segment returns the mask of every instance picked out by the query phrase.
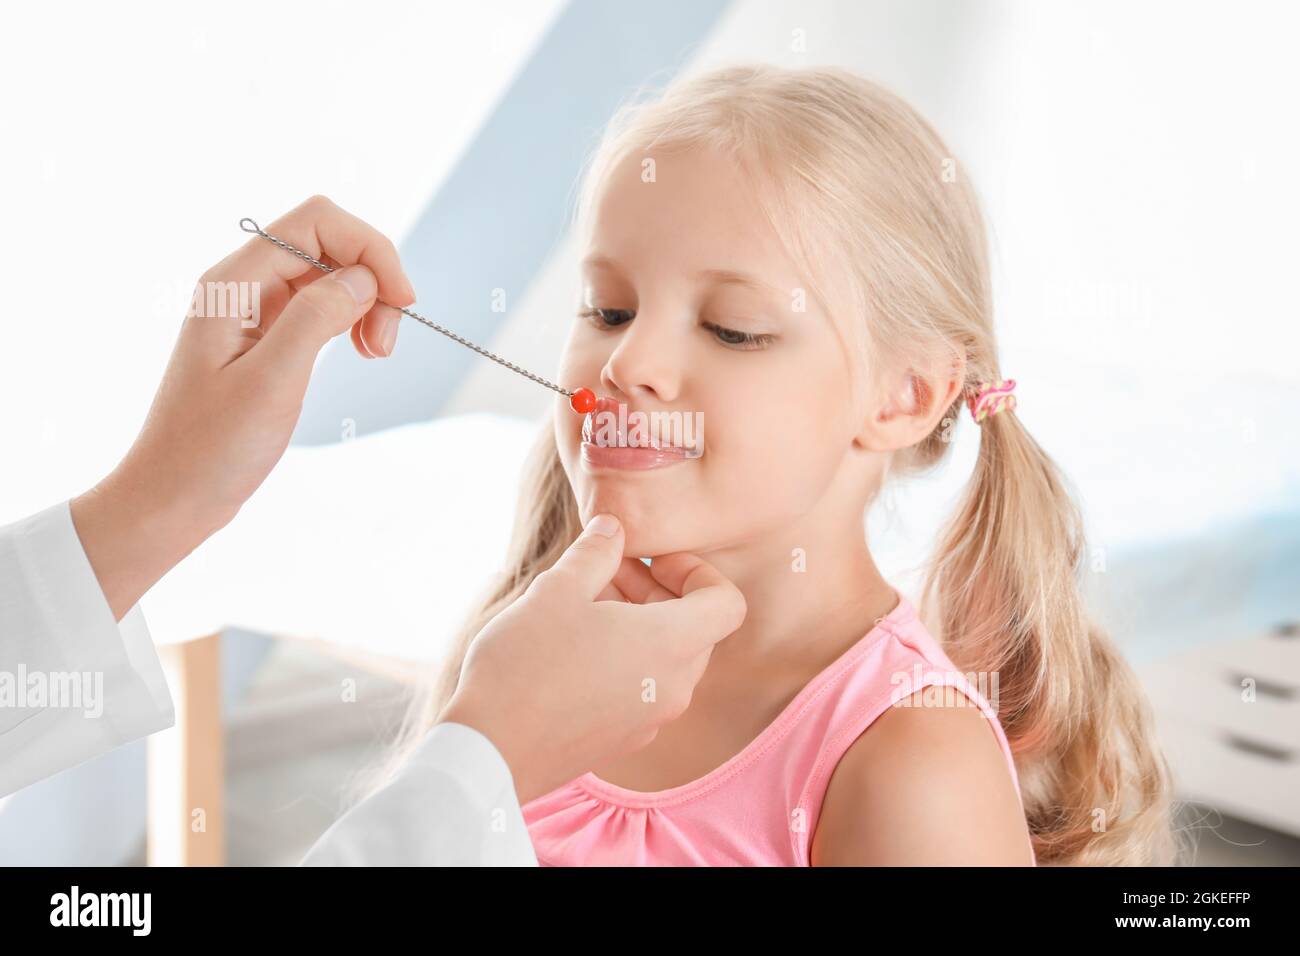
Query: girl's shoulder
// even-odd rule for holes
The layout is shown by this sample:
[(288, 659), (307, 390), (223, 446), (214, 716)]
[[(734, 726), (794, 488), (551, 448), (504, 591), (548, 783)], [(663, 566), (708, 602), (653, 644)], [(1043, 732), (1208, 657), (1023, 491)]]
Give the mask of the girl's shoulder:
[(982, 708), (960, 695), (933, 694), (933, 685), (917, 691), (885, 710), (850, 744), (838, 762), (824, 795), (819, 820), (809, 849), (813, 865), (1033, 865), (1027, 825), (1014, 774)]
[(1028, 841), (1013, 753), (998, 718), (998, 674), (961, 673), (922, 623), (915, 606), (904, 596), (896, 610), (879, 621), (873, 633), (850, 658), (822, 703), (815, 762), (807, 772), (798, 805), (808, 810), (806, 844), (799, 849), (805, 860), (848, 863), (887, 862), (881, 856), (891, 846), (905, 849), (910, 858), (894, 862), (921, 863), (920, 853), (931, 847), (942, 857), (944, 848), (956, 849), (965, 861), (996, 862), (976, 844), (964, 845), (960, 834), (984, 832), (997, 848), (1011, 847), (1013, 858)]

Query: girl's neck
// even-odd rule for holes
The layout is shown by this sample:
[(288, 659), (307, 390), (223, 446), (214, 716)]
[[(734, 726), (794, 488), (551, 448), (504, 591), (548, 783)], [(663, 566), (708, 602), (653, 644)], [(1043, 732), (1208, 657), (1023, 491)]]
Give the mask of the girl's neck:
[(872, 627), (875, 620), (891, 612), (898, 603), (898, 593), (881, 575), (868, 549), (863, 521), (844, 521), (841, 516), (819, 518), (815, 511), (794, 527), (786, 527), (759, 540), (703, 555), (743, 591), (748, 609), (743, 625), (713, 650), (710, 667), (720, 663), (726, 666), (771, 665), (815, 659), (833, 660)]

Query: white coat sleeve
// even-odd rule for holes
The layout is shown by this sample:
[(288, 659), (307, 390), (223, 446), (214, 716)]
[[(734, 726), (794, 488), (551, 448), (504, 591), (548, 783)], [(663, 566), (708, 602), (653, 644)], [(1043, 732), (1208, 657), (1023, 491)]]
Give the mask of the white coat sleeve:
[(362, 865), (401, 866), (534, 866), (538, 865), (517, 798), (510, 770), (501, 754), (485, 735), (467, 726), (454, 723), (436, 724), (391, 781), (339, 818), (302, 860), (304, 866)]
[(67, 501), (0, 529), (0, 797), (174, 723), (174, 707), (153, 642), (138, 605), (117, 623), (76, 533)]

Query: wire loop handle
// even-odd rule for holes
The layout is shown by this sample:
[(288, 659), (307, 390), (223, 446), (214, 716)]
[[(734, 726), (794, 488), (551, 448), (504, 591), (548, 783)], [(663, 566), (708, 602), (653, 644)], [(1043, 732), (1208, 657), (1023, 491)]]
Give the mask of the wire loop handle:
[[(569, 398), (573, 397), (574, 391), (565, 389), (503, 358), (408, 308), (389, 306), (499, 364), (541, 385)], [(331, 274), (335, 269), (279, 238), (263, 231), (253, 219), (245, 217), (239, 223), (241, 229), (248, 233), (257, 235), (284, 249), (319, 269)]]

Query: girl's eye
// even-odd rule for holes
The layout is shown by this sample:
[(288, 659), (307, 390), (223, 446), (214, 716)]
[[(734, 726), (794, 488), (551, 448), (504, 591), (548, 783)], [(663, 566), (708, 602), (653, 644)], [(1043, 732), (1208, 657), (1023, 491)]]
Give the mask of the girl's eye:
[(610, 328), (619, 326), (631, 321), (635, 316), (635, 310), (593, 308), (580, 312), (580, 317), (589, 319), (599, 328)]
[[(731, 348), (739, 350), (753, 350), (765, 348), (775, 339), (775, 335), (767, 333), (748, 333), (726, 328), (710, 322), (703, 322), (702, 326), (712, 333), (718, 341)], [(599, 329), (611, 329), (630, 323), (636, 316), (635, 310), (619, 309), (591, 308), (578, 313), (580, 317), (588, 319)]]
[(775, 338), (774, 334), (764, 333), (748, 333), (730, 329), (705, 321), (704, 326), (715, 335), (718, 340), (729, 346), (743, 350), (750, 350), (766, 348)]

